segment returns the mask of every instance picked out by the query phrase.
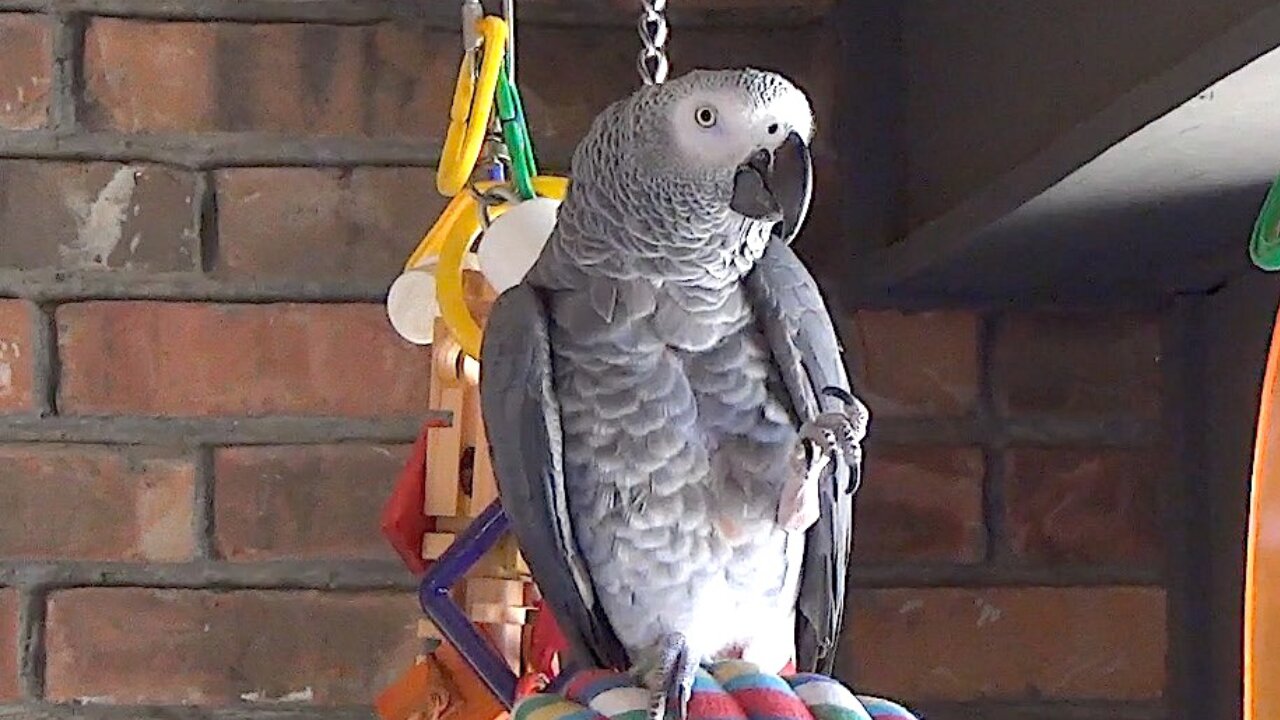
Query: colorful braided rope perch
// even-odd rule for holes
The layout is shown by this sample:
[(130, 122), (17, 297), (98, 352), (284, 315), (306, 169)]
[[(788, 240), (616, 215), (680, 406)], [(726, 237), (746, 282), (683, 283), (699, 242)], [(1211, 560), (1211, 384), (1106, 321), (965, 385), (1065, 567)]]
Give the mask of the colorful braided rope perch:
[[(880, 698), (856, 696), (838, 681), (822, 675), (804, 673), (784, 676), (765, 672), (755, 665), (739, 660), (726, 660), (700, 671), (695, 681), (688, 711), (691, 720), (920, 720), (898, 704)], [(587, 670), (574, 673), (562, 673), (542, 692), (529, 695), (518, 701), (512, 711), (511, 720), (646, 720), (649, 695), (624, 674), (600, 670)]]

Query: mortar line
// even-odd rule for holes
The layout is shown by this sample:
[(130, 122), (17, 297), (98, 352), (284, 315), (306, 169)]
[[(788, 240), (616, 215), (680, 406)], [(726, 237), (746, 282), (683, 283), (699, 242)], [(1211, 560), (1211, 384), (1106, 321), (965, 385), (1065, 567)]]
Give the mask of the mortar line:
[[(96, 16), (155, 21), (204, 21), (265, 24), (302, 22), (336, 26), (370, 25), (391, 21), (419, 23), (429, 29), (456, 32), (459, 26), (456, 5), (435, 3), (415, 4), (381, 0), (314, 0), (305, 4), (286, 0), (181, 0), (159, 4), (143, 0), (0, 0), (0, 11), (17, 10), (35, 12), (78, 12)], [(688, 30), (715, 30), (723, 28), (764, 31), (780, 28), (791, 30), (817, 29), (823, 27), (831, 10), (814, 12), (801, 5), (767, 9), (724, 11), (672, 8), (671, 21)], [(526, 27), (566, 28), (584, 30), (625, 30), (635, 26), (632, 13), (618, 11), (616, 7), (585, 3), (571, 8), (539, 3), (523, 12), (521, 19)]]
[(411, 443), (416, 439), (424, 423), (443, 423), (449, 420), (448, 412), (426, 411), (418, 416), (384, 420), (296, 417), (246, 418), (211, 418), (100, 416), (60, 416), (45, 418), (33, 416), (0, 416), (0, 442), (42, 442), (80, 444), (162, 445), (191, 448), (206, 444), (327, 444), (355, 442)]
[(47, 602), (47, 590), (41, 586), (26, 587), (20, 595), (18, 657), (18, 666), (22, 693), (27, 699), (38, 700), (44, 698), (45, 686), (45, 649)]
[(215, 504), (216, 484), (214, 457), (214, 448), (209, 445), (201, 445), (194, 449), (194, 503), (192, 532), (194, 533), (196, 557), (203, 560), (222, 560), (216, 540), (216, 508)]
[(978, 340), (979, 381), (977, 407), (978, 422), (986, 437), (983, 446), (984, 470), (982, 488), (982, 504), (986, 533), (986, 548), (985, 559), (988, 564), (999, 565), (1008, 559), (1010, 552), (1007, 535), (1006, 520), (1005, 476), (1004, 467), (1009, 438), (1002, 415), (997, 407), (995, 385), (999, 381), (994, 372), (994, 355), (998, 331), (1004, 314), (999, 311), (989, 311), (979, 315)]
[(194, 182), (193, 204), (194, 216), (193, 220), (196, 231), (198, 264), (201, 272), (207, 274), (215, 269), (219, 252), (219, 237), (216, 174), (212, 171), (207, 170), (195, 173)]
[(220, 707), (181, 705), (153, 705), (57, 704), (50, 702), (28, 702), (24, 703), (0, 703), (0, 720), (378, 720), (373, 709), (365, 705), (275, 707), (265, 704), (238, 704)]
[[(434, 167), (439, 159), (439, 140), (434, 138), (418, 139), (285, 136), (223, 131), (194, 135), (166, 132), (135, 134), (106, 130), (69, 133), (49, 129), (29, 131), (0, 131), (0, 158), (151, 163), (183, 169), (202, 169), (228, 167)], [(549, 144), (547, 152), (549, 172), (566, 165), (571, 148)]]
[[(396, 592), (416, 589), (416, 577), (397, 560), (266, 560), (246, 562), (199, 560), (180, 563), (110, 562), (87, 561), (69, 562), (0, 562), (0, 584), (48, 591), (83, 587), (203, 590), (321, 590), (333, 592)], [(1057, 567), (991, 567), (978, 565), (900, 564), (856, 564), (850, 567), (850, 585), (861, 589), (933, 588), (1055, 587), (1063, 588), (1163, 587), (1161, 575), (1150, 567), (1129, 565), (1077, 565)]]
[(76, 588), (134, 588), (208, 590), (320, 590), (338, 592), (372, 592), (413, 590), (417, 585), (415, 576), (400, 562), (389, 560), (357, 560), (307, 561), (282, 559), (250, 562), (227, 562), (200, 560), (178, 563), (82, 561), (40, 562), (0, 561), (0, 584), (47, 591)]
[(909, 703), (910, 708), (918, 712), (925, 718), (1031, 718), (1050, 717), (1062, 720), (1166, 720), (1168, 707), (1165, 702), (1158, 700), (1087, 700), (1045, 698), (1032, 700), (958, 700)]
[[(339, 278), (310, 280), (290, 277), (238, 278), (216, 278), (193, 271), (174, 272), (166, 271), (145, 273), (120, 269), (107, 273), (87, 271), (39, 270), (27, 271), (0, 267), (0, 297), (22, 297), (38, 302), (65, 302), (86, 300), (137, 299), (220, 301), (254, 303), (285, 302), (334, 303), (356, 302), (381, 304), (398, 268), (388, 270), (385, 277)], [(851, 332), (852, 325), (840, 319), (840, 339), (845, 348), (846, 360), (857, 356), (856, 338)], [(1023, 419), (1004, 420), (1005, 432), (1012, 432), (1028, 423)], [(1028, 421), (1039, 424), (1054, 423), (1055, 418), (1032, 418)], [(831, 305), (833, 317), (838, 317), (836, 301), (832, 295)], [(964, 308), (973, 312), (993, 311), (993, 308)], [(1066, 420), (1061, 423), (1085, 426), (1083, 422)], [(937, 310), (937, 307), (920, 307), (915, 310)], [(0, 132), (0, 147), (4, 143)]]
[(83, 43), (85, 23), (82, 16), (75, 12), (57, 11), (49, 20), (54, 23), (53, 44), (53, 66), (49, 106), (50, 124), (56, 134), (63, 135), (75, 132), (79, 123), (81, 91), (83, 87)]
[(33, 405), (37, 414), (41, 417), (49, 417), (57, 415), (58, 391), (60, 371), (60, 358), (58, 349), (55, 307), (48, 304), (37, 304), (33, 310), (34, 316), (33, 380), (32, 385)]

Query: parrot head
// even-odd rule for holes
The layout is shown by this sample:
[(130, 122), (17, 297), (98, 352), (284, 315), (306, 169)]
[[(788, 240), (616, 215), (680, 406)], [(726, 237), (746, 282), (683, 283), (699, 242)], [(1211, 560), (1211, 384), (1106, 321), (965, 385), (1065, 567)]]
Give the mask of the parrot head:
[(814, 131), (813, 111), (808, 97), (789, 80), (775, 73), (752, 69), (696, 70), (656, 85), (644, 86), (602, 114), (580, 146), (573, 173), (577, 183), (581, 157), (595, 167), (594, 177), (623, 190), (630, 200), (643, 199), (651, 216), (684, 226), (672, 228), (685, 237), (746, 222), (762, 224), (790, 243), (808, 214), (814, 176), (809, 145)]

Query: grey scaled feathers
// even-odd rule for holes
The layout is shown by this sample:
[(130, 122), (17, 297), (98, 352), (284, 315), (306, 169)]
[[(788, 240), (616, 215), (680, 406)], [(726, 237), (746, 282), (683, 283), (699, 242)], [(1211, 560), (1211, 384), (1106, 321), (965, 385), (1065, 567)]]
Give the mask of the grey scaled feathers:
[(812, 278), (789, 246), (808, 211), (812, 182), (809, 148), (814, 124), (808, 98), (777, 74), (752, 70), (698, 71), (638, 91), (602, 112), (574, 154), (571, 186), (551, 237), (523, 283), (503, 293), (491, 311), (482, 347), (482, 406), (502, 502), (531, 570), (578, 663), (633, 671), (655, 694), (655, 716), (682, 716), (697, 666), (721, 657), (739, 656), (779, 671), (793, 656), (800, 670), (830, 673), (844, 609), (846, 568), (867, 411), (851, 394), (831, 320)]

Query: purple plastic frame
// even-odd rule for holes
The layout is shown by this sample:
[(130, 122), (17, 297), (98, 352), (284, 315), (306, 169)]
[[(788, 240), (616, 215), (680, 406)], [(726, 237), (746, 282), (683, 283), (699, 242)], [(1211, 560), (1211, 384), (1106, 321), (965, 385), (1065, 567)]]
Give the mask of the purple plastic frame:
[(476, 517), (424, 574), (419, 589), (420, 604), (425, 613), (506, 708), (511, 709), (515, 699), (517, 679), (503, 657), (480, 632), (448, 594), (451, 587), (491, 549), (508, 529), (509, 521), (499, 502), (495, 500)]

